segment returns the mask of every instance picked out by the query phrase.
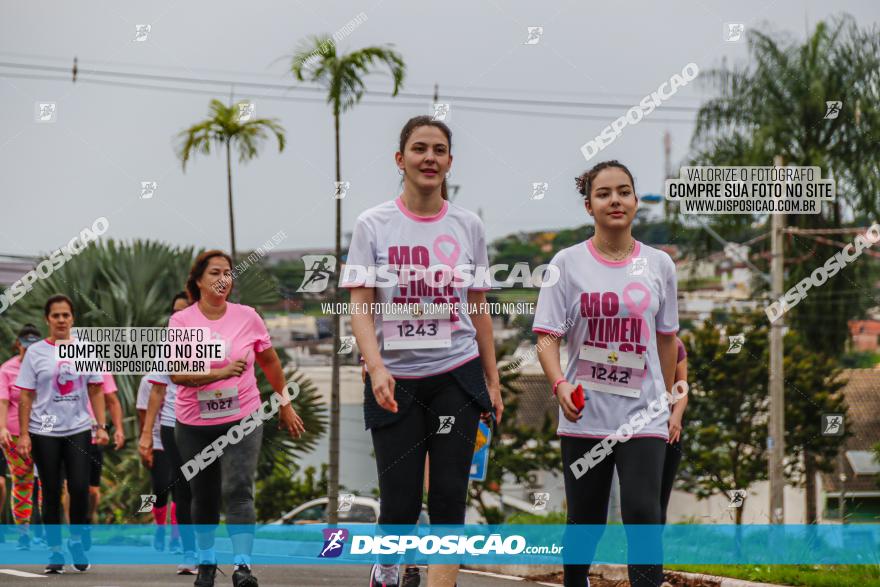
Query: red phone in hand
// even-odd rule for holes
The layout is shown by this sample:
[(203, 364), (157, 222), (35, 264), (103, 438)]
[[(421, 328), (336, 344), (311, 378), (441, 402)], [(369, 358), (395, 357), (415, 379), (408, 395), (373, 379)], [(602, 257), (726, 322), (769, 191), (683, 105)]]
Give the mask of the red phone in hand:
[(585, 397), (583, 388), (582, 384), (579, 384), (572, 394), (572, 402), (578, 411), (578, 412), (582, 411), (585, 405)]

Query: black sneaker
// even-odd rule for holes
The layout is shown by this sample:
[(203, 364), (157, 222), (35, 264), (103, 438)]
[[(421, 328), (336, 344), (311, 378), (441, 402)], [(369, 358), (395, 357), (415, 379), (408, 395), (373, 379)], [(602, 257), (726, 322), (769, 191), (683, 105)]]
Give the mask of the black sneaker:
[(45, 568), (44, 573), (47, 574), (64, 574), (64, 563), (65, 561), (63, 553), (59, 552), (51, 552), (50, 554), (49, 561)]
[(398, 587), (398, 583), (396, 579), (392, 584), (389, 577), (383, 580), (376, 579), (376, 571), (379, 566), (378, 564), (374, 564), (371, 569), (370, 574), (370, 580), (369, 587)]
[(197, 577), (194, 583), (194, 587), (214, 587), (215, 576), (218, 569), (216, 564), (199, 564), (198, 567)]
[(26, 551), (30, 550), (30, 542), (31, 542), (29, 534), (20, 534), (17, 545), (15, 550), (22, 551)]
[(246, 565), (236, 565), (233, 575), (232, 574), (233, 587), (258, 587), (258, 580), (252, 575), (250, 567)]
[(420, 572), (418, 566), (412, 565), (408, 565), (405, 569), (401, 584), (401, 587), (419, 587), (420, 583)]
[(74, 567), (77, 571), (82, 572), (89, 570), (90, 564), (86, 555), (82, 542), (72, 542), (68, 540), (67, 547), (71, 555)]

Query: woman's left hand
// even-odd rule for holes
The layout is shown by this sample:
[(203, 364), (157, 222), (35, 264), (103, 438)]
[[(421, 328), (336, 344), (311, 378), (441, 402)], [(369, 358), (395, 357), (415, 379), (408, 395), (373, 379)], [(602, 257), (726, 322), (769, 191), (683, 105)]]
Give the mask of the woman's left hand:
[(280, 407), (279, 418), (279, 428), (287, 431), (292, 438), (299, 438), (305, 431), (305, 429), (303, 421), (290, 404)]
[[(500, 382), (487, 383), (487, 387), (492, 407), (493, 407), (496, 421), (496, 424), (500, 424), (502, 420), (502, 416), (504, 409), (503, 401), (502, 399)], [(487, 412), (482, 415), (485, 422), (489, 419), (489, 412)]]
[(674, 413), (670, 415), (668, 426), (669, 428), (669, 438), (668, 443), (672, 444), (680, 440), (680, 436), (682, 429), (682, 416), (678, 413)]

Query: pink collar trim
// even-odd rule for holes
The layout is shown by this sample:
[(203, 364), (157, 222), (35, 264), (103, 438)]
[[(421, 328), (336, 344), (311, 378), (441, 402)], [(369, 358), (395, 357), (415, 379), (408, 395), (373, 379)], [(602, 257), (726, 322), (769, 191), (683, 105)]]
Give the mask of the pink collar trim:
[(448, 209), (448, 201), (444, 200), (440, 211), (433, 215), (429, 216), (420, 216), (413, 213), (407, 209), (402, 200), (402, 196), (398, 196), (395, 201), (398, 208), (405, 216), (417, 222), (433, 222), (438, 221), (444, 217)]
[(56, 343), (52, 341), (48, 338), (45, 338), (44, 341), (53, 346), (56, 346)]
[(620, 267), (629, 264), (632, 258), (637, 256), (639, 253), (641, 245), (639, 241), (634, 239), (635, 240), (632, 253), (627, 257), (618, 261), (613, 261), (606, 259), (599, 254), (593, 243), (593, 238), (591, 237), (586, 243), (588, 250), (594, 258), (596, 260), (602, 264), (611, 267)]

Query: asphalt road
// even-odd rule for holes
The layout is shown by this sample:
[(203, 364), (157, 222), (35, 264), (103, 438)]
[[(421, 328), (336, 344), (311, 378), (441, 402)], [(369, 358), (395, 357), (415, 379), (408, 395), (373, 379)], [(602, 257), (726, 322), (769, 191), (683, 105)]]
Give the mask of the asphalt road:
[[(42, 576), (42, 567), (28, 565), (24, 566), (7, 566), (0, 568), (0, 585), (7, 587), (35, 587), (40, 585), (90, 587), (130, 587), (139, 586), (184, 587), (193, 585), (194, 576), (176, 576), (174, 567), (123, 565), (96, 566), (84, 574), (69, 569), (64, 575)], [(306, 565), (266, 565), (254, 568), (254, 574), (259, 580), (261, 587), (291, 586), (302, 587), (332, 586), (349, 587), (367, 586), (368, 568), (361, 565), (312, 566)], [(528, 581), (463, 571), (459, 576), (458, 587), (533, 587), (541, 584)], [(216, 583), (218, 587), (231, 585), (231, 566), (221, 568), (226, 576), (218, 574)], [(423, 568), (421, 586), (427, 586), (427, 580)], [(22, 573), (28, 576), (17, 576), (9, 572)]]

